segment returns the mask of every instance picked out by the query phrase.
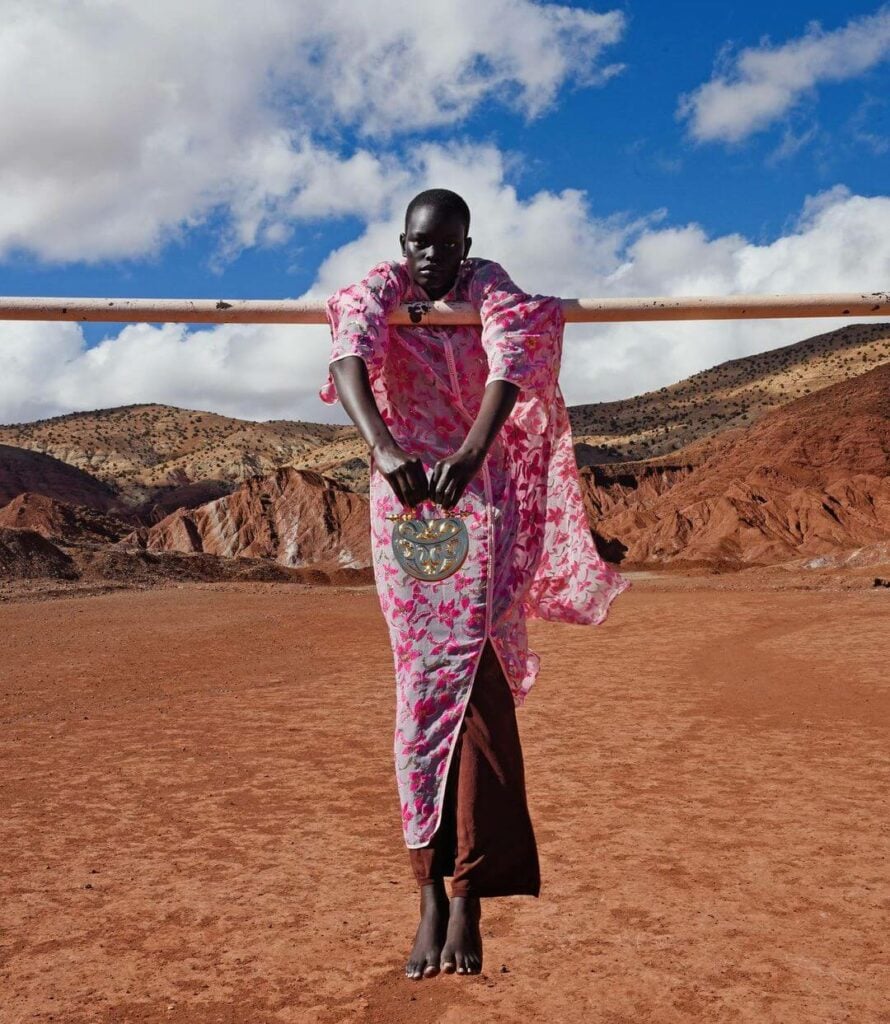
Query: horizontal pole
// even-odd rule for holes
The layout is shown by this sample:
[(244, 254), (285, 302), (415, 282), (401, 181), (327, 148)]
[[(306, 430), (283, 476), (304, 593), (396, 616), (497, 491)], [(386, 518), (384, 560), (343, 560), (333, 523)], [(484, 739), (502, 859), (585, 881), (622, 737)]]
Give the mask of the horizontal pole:
[[(587, 298), (561, 300), (566, 321), (573, 323), (831, 317), (871, 317), (890, 316), (890, 292), (793, 295), (749, 295), (597, 299)], [(164, 299), (19, 297), (0, 297), (0, 320), (122, 322), (138, 322), (326, 324), (324, 300)], [(441, 325), (479, 324), (479, 313), (468, 303), (414, 303), (414, 320), (409, 306), (402, 306), (388, 318), (393, 325), (419, 322)]]

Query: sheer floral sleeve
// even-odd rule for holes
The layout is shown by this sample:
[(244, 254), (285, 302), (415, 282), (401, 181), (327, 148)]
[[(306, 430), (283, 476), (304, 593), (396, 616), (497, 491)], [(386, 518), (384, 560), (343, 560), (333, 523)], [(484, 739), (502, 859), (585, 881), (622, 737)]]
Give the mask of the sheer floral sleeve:
[(499, 379), (507, 380), (521, 389), (510, 418), (515, 425), (529, 433), (543, 434), (546, 430), (557, 383), (561, 357), (563, 318), (561, 302), (558, 298), (528, 295), (514, 283), (502, 266), (493, 261), (479, 260), (469, 288), (470, 302), (479, 310), (482, 323), (482, 343), (488, 359), (489, 371), (486, 384)]
[[(377, 265), (359, 282), (335, 292), (327, 301), (327, 311), (332, 341), (329, 362), (334, 362), (347, 356), (358, 356), (366, 363), (372, 384), (379, 373), (384, 359), (389, 333), (387, 317), (400, 303), (408, 285), (407, 272), (402, 264), (392, 261), (386, 261)], [(339, 401), (332, 375), (329, 371), (327, 382), (318, 393), (320, 397), (327, 405)]]

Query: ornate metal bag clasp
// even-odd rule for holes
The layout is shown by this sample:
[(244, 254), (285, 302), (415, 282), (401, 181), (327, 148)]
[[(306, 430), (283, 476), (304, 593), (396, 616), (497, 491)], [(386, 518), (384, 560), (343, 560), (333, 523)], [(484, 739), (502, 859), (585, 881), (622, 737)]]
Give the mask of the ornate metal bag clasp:
[(469, 548), (469, 538), (464, 517), (470, 513), (471, 509), (457, 510), (451, 509), (447, 515), (424, 519), (414, 510), (387, 516), (388, 520), (393, 521), (392, 536), (392, 547), (396, 559), (405, 572), (417, 579), (434, 582), (442, 580), (454, 574), (466, 559)]

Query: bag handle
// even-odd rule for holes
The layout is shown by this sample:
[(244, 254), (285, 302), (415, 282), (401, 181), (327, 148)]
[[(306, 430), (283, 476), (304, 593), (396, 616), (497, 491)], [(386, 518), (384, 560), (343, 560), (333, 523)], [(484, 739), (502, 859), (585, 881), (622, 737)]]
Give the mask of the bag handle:
[[(444, 515), (435, 518), (465, 518), (472, 513), (472, 509), (468, 507), (461, 509), (454, 508), (446, 510), (445, 506), (427, 499), (426, 503), (431, 504), (442, 509)], [(419, 505), (413, 507), (409, 510), (405, 510), (400, 513), (387, 515), (385, 518), (390, 521), (399, 521), (406, 522), (423, 518), (418, 513)]]

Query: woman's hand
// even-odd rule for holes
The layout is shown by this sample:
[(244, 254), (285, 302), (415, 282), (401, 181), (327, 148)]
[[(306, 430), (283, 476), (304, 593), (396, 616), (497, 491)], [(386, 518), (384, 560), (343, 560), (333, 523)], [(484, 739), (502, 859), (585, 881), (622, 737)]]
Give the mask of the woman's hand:
[(462, 446), (456, 452), (444, 459), (438, 461), (433, 468), (429, 483), (430, 499), (446, 509), (453, 508), (459, 501), (468, 485), (478, 472), (484, 461), (486, 449), (482, 447)]
[(421, 460), (417, 457), (409, 454), (393, 441), (380, 443), (371, 449), (376, 466), (387, 480), (397, 498), (405, 508), (412, 508), (427, 499), (429, 491), (427, 477)]

